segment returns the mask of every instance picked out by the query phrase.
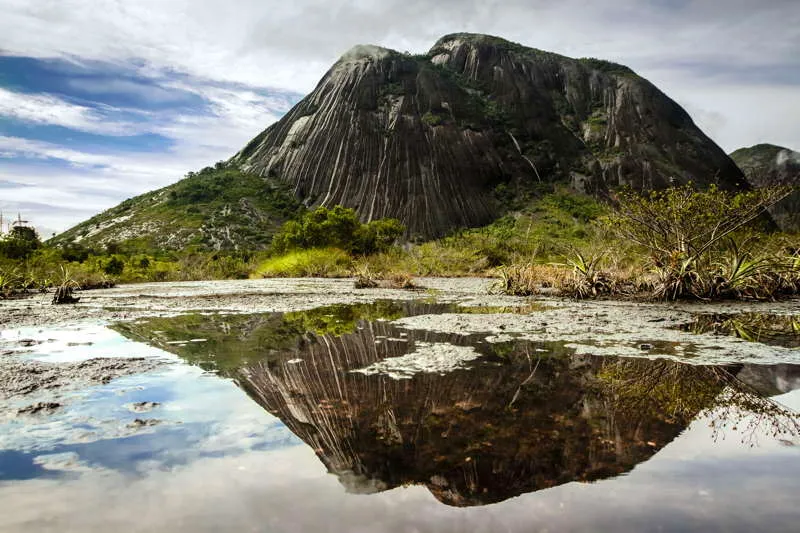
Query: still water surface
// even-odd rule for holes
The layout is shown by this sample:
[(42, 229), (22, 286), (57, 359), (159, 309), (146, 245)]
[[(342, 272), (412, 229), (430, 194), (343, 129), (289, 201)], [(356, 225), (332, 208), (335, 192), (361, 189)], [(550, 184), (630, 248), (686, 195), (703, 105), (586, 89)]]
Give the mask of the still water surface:
[[(406, 315), (465, 311), (438, 304), (381, 302), (371, 305), (337, 306), (298, 313), (247, 315), (193, 315), (79, 329), (9, 332), (3, 334), (49, 341), (34, 346), (25, 358), (67, 362), (101, 355), (157, 357), (169, 362), (156, 371), (120, 378), (105, 384), (62, 394), (63, 408), (38, 416), (14, 416), (15, 410), (32, 399), (5, 402), (0, 428), (0, 530), (5, 531), (681, 531), (797, 531), (800, 527), (800, 440), (796, 410), (800, 409), (800, 367), (793, 365), (690, 365), (668, 360), (577, 355), (561, 344), (517, 340), (490, 344), (480, 335), (456, 335), (398, 328), (390, 320)], [(792, 330), (781, 330), (780, 342), (791, 347)]]

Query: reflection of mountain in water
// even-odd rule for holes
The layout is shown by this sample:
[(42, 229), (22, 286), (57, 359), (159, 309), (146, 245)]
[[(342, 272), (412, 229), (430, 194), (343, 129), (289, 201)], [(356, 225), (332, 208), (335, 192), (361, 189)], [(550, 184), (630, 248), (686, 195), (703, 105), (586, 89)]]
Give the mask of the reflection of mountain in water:
[[(729, 416), (739, 407), (781, 417), (787, 414), (735, 378), (742, 366), (715, 367), (686, 365), (664, 360), (629, 359), (575, 355), (559, 345), (525, 342), (490, 344), (477, 337), (399, 330), (386, 321), (353, 320), (348, 327), (330, 332), (314, 327), (317, 333), (287, 334), (274, 350), (240, 354), (240, 365), (228, 364), (225, 370), (265, 409), (280, 418), (294, 433), (311, 446), (330, 471), (336, 473), (351, 492), (369, 492), (409, 484), (424, 484), (443, 503), (460, 506), (485, 504), (572, 481), (590, 481), (623, 474), (649, 458), (678, 435), (699, 412), (725, 404)], [(482, 356), (447, 374), (424, 373), (402, 380), (352, 371), (418, 351), (424, 345), (428, 351), (452, 345), (472, 348)], [(273, 315), (247, 338), (266, 336), (264, 328), (286, 332), (287, 320)], [(135, 336), (147, 338), (145, 323)], [(169, 345), (177, 354), (188, 347)], [(164, 323), (149, 325), (163, 333)], [(403, 315), (422, 309), (402, 309)], [(239, 346), (249, 346), (244, 338)]]

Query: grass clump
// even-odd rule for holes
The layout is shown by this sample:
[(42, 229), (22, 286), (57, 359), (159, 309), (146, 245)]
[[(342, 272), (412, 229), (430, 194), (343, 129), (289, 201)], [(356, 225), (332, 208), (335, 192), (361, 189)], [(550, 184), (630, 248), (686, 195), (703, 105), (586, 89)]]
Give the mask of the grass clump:
[(395, 271), (383, 272), (375, 273), (371, 271), (368, 263), (356, 264), (353, 271), (355, 289), (381, 288), (400, 289), (406, 289), (411, 290), (421, 288), (414, 283), (413, 277), (409, 272)]
[(315, 248), (304, 250), (295, 250), (280, 256), (270, 258), (262, 262), (253, 273), (253, 277), (349, 277), (353, 258), (348, 253), (340, 249), (328, 247), (330, 248)]
[(566, 270), (555, 266), (529, 263), (507, 265), (498, 270), (499, 280), (495, 287), (502, 293), (519, 296), (529, 296), (543, 293), (547, 289), (561, 287), (566, 276)]

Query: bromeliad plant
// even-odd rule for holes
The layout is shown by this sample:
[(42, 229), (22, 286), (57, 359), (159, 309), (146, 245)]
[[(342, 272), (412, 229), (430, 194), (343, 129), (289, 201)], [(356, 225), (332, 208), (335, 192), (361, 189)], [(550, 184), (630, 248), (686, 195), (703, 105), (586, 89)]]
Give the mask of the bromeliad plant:
[(19, 277), (14, 269), (8, 270), (0, 270), (0, 298), (7, 298), (13, 296), (19, 289), (20, 281)]
[(61, 278), (60, 282), (56, 288), (52, 301), (53, 304), (64, 304), (77, 303), (81, 298), (73, 296), (73, 290), (80, 289), (79, 284), (73, 278), (69, 268), (61, 266)]
[(771, 298), (780, 290), (780, 273), (782, 266), (777, 262), (766, 257), (755, 257), (748, 251), (744, 247), (746, 240), (740, 244), (733, 239), (729, 239), (729, 246), (721, 261), (715, 263), (715, 273), (709, 283), (709, 295), (713, 298), (735, 298), (764, 299)]
[(560, 264), (572, 268), (572, 275), (564, 281), (562, 290), (576, 298), (581, 299), (598, 296), (614, 292), (616, 284), (609, 274), (599, 268), (603, 258), (603, 254), (596, 256), (589, 256), (575, 250), (570, 257), (565, 258), (565, 262)]

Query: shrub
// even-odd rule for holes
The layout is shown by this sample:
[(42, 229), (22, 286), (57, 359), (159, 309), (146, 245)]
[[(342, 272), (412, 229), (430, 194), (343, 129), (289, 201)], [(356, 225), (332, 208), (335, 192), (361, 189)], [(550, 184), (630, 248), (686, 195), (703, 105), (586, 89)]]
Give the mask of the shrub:
[(394, 219), (383, 219), (361, 224), (354, 210), (337, 205), (331, 209), (321, 207), (306, 213), (298, 220), (286, 222), (274, 237), (272, 243), (273, 250), (278, 253), (299, 249), (334, 247), (356, 254), (370, 254), (388, 249), (405, 231), (404, 225)]
[(103, 271), (107, 274), (116, 276), (121, 275), (125, 267), (125, 264), (123, 260), (117, 256), (113, 256), (104, 264)]
[[(785, 187), (767, 188), (749, 192), (735, 193), (721, 190), (714, 186), (704, 191), (695, 191), (689, 184), (642, 196), (629, 190), (618, 195), (615, 211), (609, 218), (611, 226), (618, 236), (642, 246), (650, 256), (657, 277), (653, 295), (660, 299), (743, 297), (761, 298), (774, 296), (780, 286), (780, 267), (764, 258), (755, 260), (739, 245), (747, 241), (740, 236), (743, 230), (759, 221), (769, 207), (784, 198), (792, 189)], [(725, 260), (726, 247), (730, 256)]]
[(429, 126), (434, 127), (438, 126), (442, 124), (444, 120), (442, 116), (436, 113), (428, 111), (422, 115), (421, 120), (423, 123)]
[(649, 193), (643, 196), (633, 191), (626, 191), (617, 195), (615, 210), (610, 219), (611, 224), (622, 238), (630, 240), (646, 248), (658, 262), (677, 254), (688, 259), (697, 259), (737, 231), (751, 224), (764, 214), (768, 208), (789, 194), (790, 189), (785, 187), (767, 188), (749, 192), (735, 193), (724, 191), (714, 186), (704, 191), (696, 191), (689, 185)]

